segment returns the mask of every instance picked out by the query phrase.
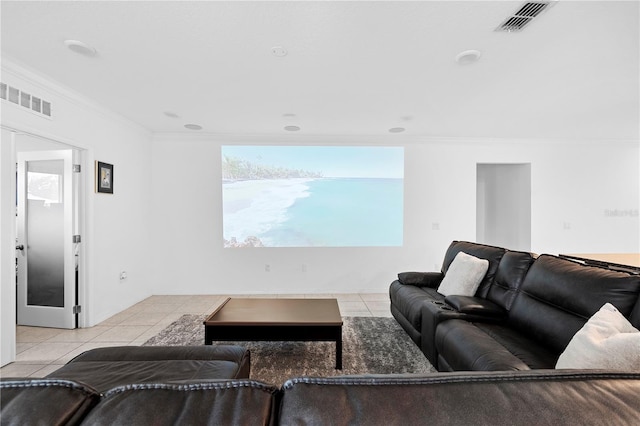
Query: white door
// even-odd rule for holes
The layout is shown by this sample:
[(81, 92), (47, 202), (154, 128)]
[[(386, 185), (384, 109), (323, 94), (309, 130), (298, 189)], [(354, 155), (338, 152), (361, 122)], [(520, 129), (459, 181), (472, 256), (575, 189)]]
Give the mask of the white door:
[(77, 245), (74, 235), (76, 216), (74, 202), (73, 150), (57, 150), (55, 151), (39, 151), (18, 153), (17, 194), (17, 235), (16, 248), (17, 270), (17, 324), (22, 325), (63, 328), (76, 328), (76, 316), (73, 309), (76, 304), (76, 261), (74, 253)]

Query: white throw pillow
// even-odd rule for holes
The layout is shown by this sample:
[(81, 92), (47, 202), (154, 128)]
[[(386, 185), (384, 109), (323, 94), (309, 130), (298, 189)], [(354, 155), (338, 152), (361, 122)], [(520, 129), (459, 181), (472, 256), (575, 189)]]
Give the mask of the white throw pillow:
[(566, 348), (557, 361), (556, 368), (590, 369), (640, 370), (640, 331), (633, 327), (629, 321), (610, 303), (605, 303), (573, 337)]
[(446, 296), (453, 295), (474, 296), (489, 267), (489, 261), (485, 259), (481, 259), (467, 254), (463, 252), (459, 252), (450, 265), (444, 277), (437, 290), (440, 293)]

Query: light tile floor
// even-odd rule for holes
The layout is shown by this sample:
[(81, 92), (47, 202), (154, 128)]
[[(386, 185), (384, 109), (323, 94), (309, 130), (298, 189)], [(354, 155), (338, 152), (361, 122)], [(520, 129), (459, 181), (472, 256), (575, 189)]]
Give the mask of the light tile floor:
[[(16, 332), (16, 361), (0, 368), (0, 377), (43, 377), (56, 370), (77, 355), (87, 350), (100, 347), (131, 345), (141, 345), (184, 314), (209, 314), (229, 295), (179, 295), (177, 296), (152, 296), (102, 322), (94, 327), (71, 330), (49, 328), (18, 326)], [(321, 298), (337, 298), (342, 316), (368, 316), (391, 317), (389, 297), (387, 293), (376, 293), (364, 294), (265, 295), (258, 295), (254, 297)], [(252, 297), (248, 295), (231, 295), (235, 297)]]

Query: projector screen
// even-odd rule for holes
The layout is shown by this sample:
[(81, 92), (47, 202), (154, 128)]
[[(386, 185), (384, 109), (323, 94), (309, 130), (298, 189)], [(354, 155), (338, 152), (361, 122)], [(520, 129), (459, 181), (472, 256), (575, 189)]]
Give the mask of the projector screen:
[(224, 247), (374, 247), (403, 246), (403, 201), (404, 149), (400, 147), (292, 146), (222, 146), (222, 191)]

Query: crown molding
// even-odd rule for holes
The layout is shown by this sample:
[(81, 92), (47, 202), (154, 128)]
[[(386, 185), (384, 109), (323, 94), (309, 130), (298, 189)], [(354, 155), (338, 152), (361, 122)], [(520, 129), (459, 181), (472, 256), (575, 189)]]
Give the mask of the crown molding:
[(283, 145), (296, 144), (339, 145), (375, 145), (398, 146), (423, 145), (493, 146), (542, 145), (592, 146), (605, 144), (640, 145), (640, 139), (624, 139), (616, 138), (604, 139), (564, 138), (521, 138), (489, 137), (444, 137), (403, 134), (398, 135), (326, 135), (282, 134), (251, 134), (200, 132), (155, 132), (152, 136), (152, 141), (229, 143), (244, 144), (279, 144)]

